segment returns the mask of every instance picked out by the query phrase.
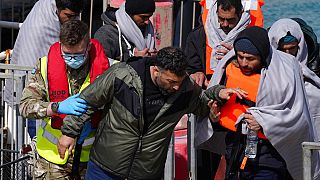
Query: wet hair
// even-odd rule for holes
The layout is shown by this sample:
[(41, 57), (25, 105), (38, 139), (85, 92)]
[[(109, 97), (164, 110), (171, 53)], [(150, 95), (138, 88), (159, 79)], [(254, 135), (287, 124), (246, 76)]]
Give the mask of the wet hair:
[(186, 70), (187, 66), (186, 57), (182, 50), (180, 48), (172, 47), (166, 47), (162, 49), (157, 53), (156, 61), (155, 59), (155, 65), (162, 70), (168, 70), (178, 76), (181, 77), (185, 75), (186, 75)]
[(76, 13), (80, 13), (83, 10), (84, 6), (84, 1), (82, 0), (55, 0), (56, 2), (56, 6), (58, 10), (70, 9), (72, 11)]
[(221, 5), (221, 8), (225, 11), (230, 10), (234, 7), (236, 11), (236, 14), (240, 17), (241, 17), (241, 13), (243, 8), (241, 1), (242, 0), (218, 0), (217, 3), (218, 10)]
[(71, 20), (67, 22), (63, 24), (62, 24), (60, 32), (60, 42), (65, 45), (72, 46), (79, 44), (83, 39), (85, 39), (89, 42), (88, 26), (83, 22), (79, 20)]

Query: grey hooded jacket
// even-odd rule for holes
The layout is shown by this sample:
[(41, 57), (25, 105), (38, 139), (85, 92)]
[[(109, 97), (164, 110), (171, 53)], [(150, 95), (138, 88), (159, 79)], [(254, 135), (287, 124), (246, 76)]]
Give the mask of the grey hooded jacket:
[(94, 36), (95, 39), (99, 40), (99, 41), (103, 46), (107, 57), (112, 60), (122, 61), (126, 61), (130, 56), (130, 51), (132, 52), (134, 47), (133, 44), (126, 40), (120, 30), (121, 29), (117, 27), (115, 13), (117, 9), (109, 7), (108, 7), (106, 11), (101, 15), (101, 19), (103, 20), (105, 25), (104, 25), (97, 30)]
[[(194, 113), (200, 116), (208, 115), (209, 111), (207, 104), (210, 99), (214, 99), (221, 103), (223, 102), (218, 97), (219, 91), (225, 87), (218, 85), (204, 91), (198, 86), (188, 77), (184, 81), (178, 91), (174, 94), (168, 97), (165, 103), (148, 127), (144, 129), (143, 104), (144, 88), (141, 78), (131, 65), (124, 63), (117, 63), (110, 68), (102, 75), (96, 79), (94, 83), (89, 86), (81, 93), (80, 97), (86, 100), (91, 108), (84, 114), (80, 117), (72, 116), (67, 116), (64, 120), (64, 124), (62, 128), (62, 133), (70, 137), (75, 137), (79, 135), (85, 121), (89, 120), (92, 113), (92, 108), (97, 108), (104, 107), (104, 114), (98, 128), (95, 141), (89, 159), (108, 172), (122, 178), (133, 179), (160, 179), (163, 175), (164, 167), (167, 155), (168, 147), (174, 128), (182, 116), (187, 113)], [(135, 66), (142, 66), (146, 59), (142, 59), (137, 61)]]

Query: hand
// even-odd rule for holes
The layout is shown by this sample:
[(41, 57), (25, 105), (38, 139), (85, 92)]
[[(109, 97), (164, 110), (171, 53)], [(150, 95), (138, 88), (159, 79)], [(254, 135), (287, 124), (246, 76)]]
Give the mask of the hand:
[(220, 112), (220, 107), (218, 106), (217, 101), (210, 100), (208, 103), (208, 105), (210, 109), (209, 117), (212, 122), (218, 122), (220, 119), (220, 117), (219, 117), (221, 113)]
[(157, 49), (152, 49), (154, 50), (149, 50), (148, 53), (149, 56), (156, 56), (158, 52)]
[(216, 59), (219, 60), (220, 60), (233, 48), (232, 45), (229, 44), (224, 42), (222, 42), (220, 43), (221, 47), (222, 48), (218, 48), (216, 52), (217, 56), (216, 54)]
[(219, 96), (221, 99), (228, 100), (230, 99), (231, 95), (236, 94), (241, 100), (242, 98), (243, 97), (247, 97), (248, 92), (247, 94), (247, 92), (242, 90), (239, 88), (224, 88), (226, 89), (221, 89), (219, 93)]
[(87, 110), (87, 102), (79, 97), (80, 94), (76, 94), (76, 95), (70, 97), (63, 101), (59, 103), (58, 112), (60, 114), (74, 115), (79, 116), (86, 112)]
[(247, 126), (248, 128), (253, 130), (256, 131), (260, 130), (261, 127), (252, 114), (248, 113), (245, 113), (244, 116), (245, 121), (247, 122)]
[(206, 78), (205, 74), (202, 72), (197, 72), (195, 73), (190, 75), (193, 80), (194, 78), (194, 80), (196, 83), (197, 84), (201, 87), (204, 85), (206, 87), (207, 87), (209, 83), (207, 79)]
[(150, 49), (146, 48), (141, 51), (140, 51), (136, 48), (134, 48), (134, 56), (139, 57), (144, 57), (149, 55), (149, 50)]
[(57, 145), (59, 154), (61, 159), (64, 159), (66, 154), (66, 150), (68, 150), (68, 153), (69, 157), (72, 153), (73, 147), (74, 147), (75, 139), (67, 136), (66, 135), (62, 135), (59, 139), (58, 143)]

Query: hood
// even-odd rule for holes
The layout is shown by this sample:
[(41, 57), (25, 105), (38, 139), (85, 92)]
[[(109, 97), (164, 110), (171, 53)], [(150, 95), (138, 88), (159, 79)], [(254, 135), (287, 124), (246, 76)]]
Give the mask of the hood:
[[(235, 44), (241, 39), (247, 39), (256, 47), (259, 52), (260, 57), (261, 55), (261, 60), (264, 65), (268, 65), (270, 63), (268, 59), (269, 59), (269, 55), (271, 51), (270, 44), (268, 36), (268, 32), (264, 29), (260, 27), (256, 26), (252, 26), (252, 27), (247, 28), (241, 32), (239, 34), (233, 44), (234, 48), (235, 46)], [(237, 51), (236, 48), (235, 51)]]
[(102, 12), (101, 18), (106, 25), (111, 25), (115, 26), (116, 19), (115, 12), (119, 9), (111, 7), (110, 8), (109, 6), (103, 14)]
[(302, 31), (299, 24), (293, 20), (284, 18), (277, 21), (272, 25), (268, 33), (271, 44), (274, 48), (278, 49), (278, 44), (280, 39), (287, 35), (288, 32), (298, 40), (299, 44), (298, 43), (299, 49), (296, 58), (300, 63), (306, 64), (307, 63), (308, 53), (308, 48)]

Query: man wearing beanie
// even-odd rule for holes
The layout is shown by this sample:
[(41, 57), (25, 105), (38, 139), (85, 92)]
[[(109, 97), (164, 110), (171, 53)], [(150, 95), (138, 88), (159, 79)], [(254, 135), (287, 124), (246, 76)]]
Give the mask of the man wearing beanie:
[(155, 46), (154, 29), (150, 20), (149, 19), (153, 14), (155, 10), (155, 0), (126, 0), (120, 7), (119, 9), (108, 7), (106, 11), (101, 15), (102, 20), (104, 21), (105, 25), (98, 29), (94, 36), (94, 38), (100, 41), (104, 48), (107, 56), (111, 62), (111, 65), (115, 61), (127, 61), (128, 58), (134, 56), (151, 56), (156, 53)]
[[(197, 137), (200, 143), (208, 143), (209, 146), (214, 146), (217, 153), (224, 154), (227, 162), (226, 175), (226, 179), (254, 179), (258, 177), (262, 179), (303, 179), (302, 154), (301, 143), (307, 141), (317, 141), (310, 114), (303, 82), (299, 65), (293, 56), (284, 53), (270, 47), (267, 30), (255, 26), (246, 29), (240, 33), (233, 43), (234, 49), (221, 60), (210, 82), (209, 87), (217, 84), (224, 85), (228, 88), (240, 88), (248, 93), (246, 98), (241, 100), (233, 96), (225, 103), (220, 105), (220, 112), (214, 121), (201, 121), (199, 127), (204, 128), (206, 123), (208, 129), (207, 134), (203, 133), (201, 137)], [(252, 157), (245, 153), (246, 145), (246, 134), (249, 129), (257, 133), (257, 149)], [(315, 163), (312, 169), (316, 176), (319, 172), (316, 165), (318, 163), (318, 154), (314, 153)]]

